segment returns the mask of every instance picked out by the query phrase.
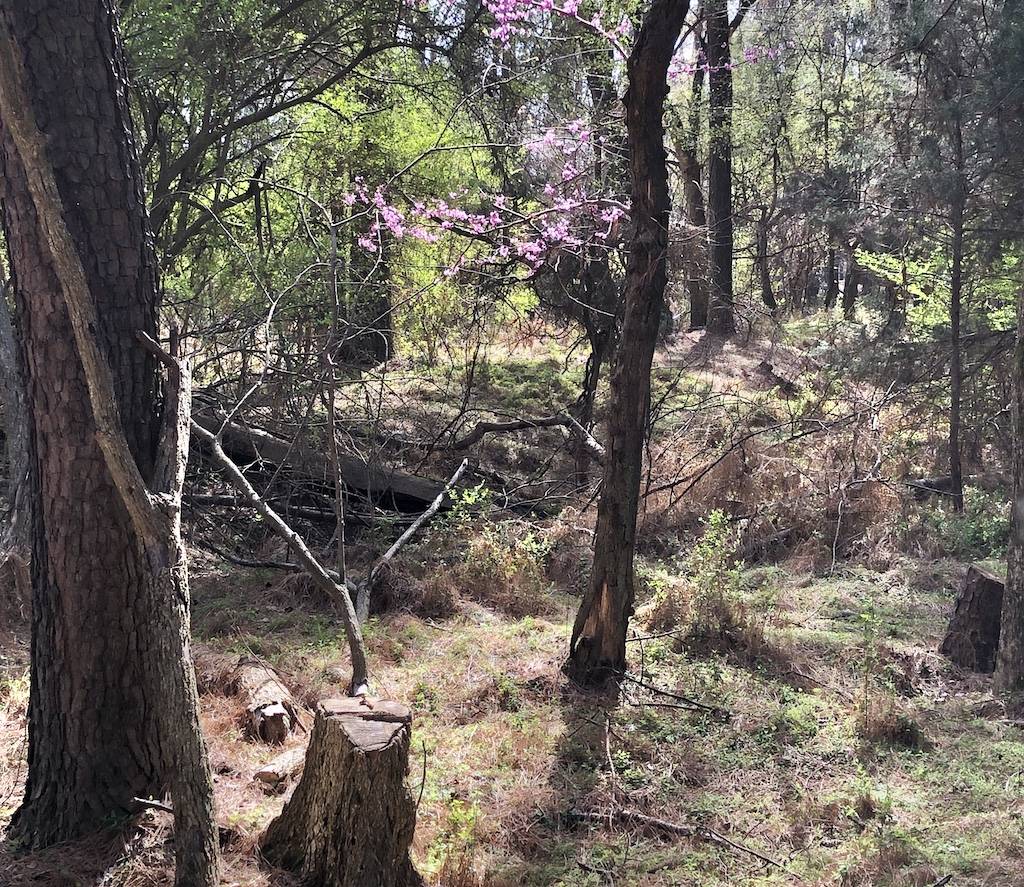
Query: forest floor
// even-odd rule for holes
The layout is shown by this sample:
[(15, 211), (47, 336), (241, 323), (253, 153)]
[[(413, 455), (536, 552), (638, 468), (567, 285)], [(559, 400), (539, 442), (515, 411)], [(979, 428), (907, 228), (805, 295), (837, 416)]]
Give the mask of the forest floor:
[[(687, 651), (674, 634), (631, 644), (631, 671), (643, 683), (723, 708), (729, 718), (679, 708), (676, 701), (631, 682), (616, 706), (578, 692), (559, 674), (576, 599), (551, 592), (539, 608), (547, 614), (514, 617), (466, 598), (448, 618), (426, 619), (407, 614), (374, 618), (367, 633), (381, 696), (410, 701), (416, 713), (410, 783), (420, 799), (415, 854), (422, 870), (436, 876), (447, 859), (451, 886), (478, 882), (451, 872), (459, 860), (491, 875), (486, 884), (567, 885), (929, 885), (950, 874), (954, 885), (1024, 885), (1024, 731), (991, 695), (987, 678), (960, 674), (936, 654), (959, 566), (909, 563), (884, 573), (845, 567), (828, 577), (793, 574), (776, 567), (743, 574), (743, 598), (772, 605), (759, 651)], [(269, 573), (206, 563), (195, 575), (195, 635), (215, 647), (256, 655), (276, 667), (305, 702), (340, 693), (346, 658), (336, 621), (298, 584)], [(287, 876), (262, 866), (255, 848), (258, 834), (279, 810), (284, 798), (264, 793), (252, 774), (281, 750), (247, 741), (238, 727), (239, 705), (233, 698), (204, 696), (203, 715), (216, 777), (229, 886), (291, 884)], [(0, 861), (11, 869), (3, 884), (169, 885), (168, 817), (152, 812), (134, 829), (127, 849), (110, 842), (113, 863), (90, 846)], [(13, 813), (22, 766), (26, 682), (23, 674), (6, 678), (0, 697), (4, 709), (2, 817)], [(698, 838), (678, 838), (638, 821), (595, 822), (573, 815), (624, 808), (680, 824), (699, 825), (780, 864), (770, 865), (744, 850)], [(110, 865), (101, 881), (88, 878), (98, 859)], [(307, 741), (301, 730), (289, 743)]]
[[(1024, 885), (1024, 728), (991, 693), (990, 678), (961, 672), (936, 653), (968, 558), (937, 554), (903, 529), (899, 538), (916, 542), (879, 558), (871, 553), (895, 533), (880, 534), (837, 559), (841, 522), (762, 565), (733, 566), (727, 540), (701, 538), (691, 524), (667, 534), (665, 518), (645, 520), (629, 678), (615, 703), (574, 689), (560, 673), (586, 563), (583, 517), (482, 524), (457, 509), (436, 521), (384, 582), (390, 612), (372, 617), (365, 631), (378, 695), (410, 703), (415, 713), (409, 783), (419, 806), (414, 858), (430, 883), (450, 887), (634, 887), (661, 885), (888, 885), (899, 887)], [(273, 667), (306, 706), (343, 691), (348, 658), (338, 620), (306, 580), (272, 570), (233, 566), (196, 549), (192, 564), (195, 639), (215, 648), (253, 656)], [(258, 836), (285, 801), (256, 782), (254, 772), (282, 751), (244, 738), (238, 699), (212, 692), (202, 698), (225, 853), (225, 886), (258, 887), (295, 883), (259, 859)], [(0, 885), (138, 887), (170, 884), (169, 816), (151, 811), (114, 836), (26, 856), (0, 844)], [(27, 696), (27, 624), (15, 613), (0, 637), (0, 828), (13, 813), (23, 790)], [(560, 372), (520, 364), (494, 367), (493, 391), (520, 412), (538, 414), (572, 389)], [(748, 358), (693, 378), (688, 396), (741, 394), (750, 411), (782, 408), (749, 385), (760, 361)], [(693, 342), (660, 356), (655, 399), (692, 363)], [(510, 464), (536, 459), (517, 442), (495, 441), (493, 448)], [(946, 520), (940, 511), (926, 518), (931, 533)], [(304, 745), (309, 735), (300, 729), (286, 746)], [(692, 836), (674, 835), (665, 822), (687, 827)], [(764, 451), (765, 465), (776, 465), (779, 451)], [(716, 710), (694, 710), (691, 699)]]

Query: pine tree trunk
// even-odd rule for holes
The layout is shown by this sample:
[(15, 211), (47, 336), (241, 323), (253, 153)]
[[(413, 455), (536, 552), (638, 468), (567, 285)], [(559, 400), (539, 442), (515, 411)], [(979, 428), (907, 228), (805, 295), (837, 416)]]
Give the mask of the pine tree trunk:
[(825, 307), (830, 310), (835, 307), (839, 292), (839, 286), (836, 262), (836, 251), (834, 247), (830, 247), (826, 255), (826, 282)]
[[(199, 725), (194, 677), (188, 655), (188, 568), (180, 535), (180, 491), (187, 445), (187, 375), (167, 390), (165, 436), (160, 435), (157, 358), (138, 343), (138, 333), (155, 336), (157, 289), (127, 98), (127, 82), (112, 2), (25, 0), (6, 6), (0, 18), (0, 139), (5, 186), (4, 225), (13, 270), (27, 383), (30, 488), (32, 492), (32, 657), (29, 714), (29, 767), (25, 798), (11, 826), (16, 838), (38, 848), (95, 831), (137, 808), (134, 797), (161, 796), (171, 787), (177, 827), (178, 884), (199, 887), (216, 882), (216, 831), (212, 816), (212, 784)], [(160, 527), (160, 538), (143, 536), (141, 525)]]
[(650, 405), (650, 373), (664, 302), (670, 200), (664, 142), (663, 106), (667, 93), (667, 68), (687, 10), (686, 0), (655, 0), (646, 16), (628, 63), (629, 86), (625, 100), (631, 165), (633, 234), (628, 261), (622, 330), (612, 377), (608, 425), (608, 443), (595, 537), (595, 555), (590, 588), (582, 603), (574, 625), (566, 671), (577, 682), (594, 685), (606, 684), (624, 671), (626, 633), (634, 599), (634, 550), (644, 441)]
[(856, 309), (862, 273), (851, 250), (848, 257), (843, 289), (842, 306), (844, 318), (848, 320), (854, 320), (856, 316)]
[(706, 6), (709, 101), (708, 213), (709, 243), (710, 305), (708, 329), (716, 334), (729, 335), (735, 331), (733, 279), (732, 126), (733, 91), (731, 62), (729, 9), (726, 0), (709, 0)]
[(1019, 289), (1017, 297), (1017, 339), (1013, 363), (1013, 391), (1012, 406), (1013, 428), (1013, 494), (1011, 512), (1011, 528), (1007, 556), (1007, 575), (1002, 606), (1000, 638), (994, 682), (998, 689), (1006, 691), (1024, 690), (1024, 289)]
[(301, 875), (312, 887), (418, 887), (424, 883), (413, 866), (408, 853), (415, 829), (415, 805), (406, 783), (410, 743), (411, 713), (407, 707), (393, 702), (347, 698), (321, 701), (307, 752), (302, 778), (280, 816), (271, 823), (262, 839), (262, 849), (267, 858)]

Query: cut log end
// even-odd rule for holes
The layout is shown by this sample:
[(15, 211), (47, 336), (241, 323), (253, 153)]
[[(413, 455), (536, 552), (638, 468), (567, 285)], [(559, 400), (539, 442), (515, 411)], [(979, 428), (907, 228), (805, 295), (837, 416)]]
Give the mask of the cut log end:
[(975, 672), (990, 673), (994, 672), (999, 641), (1004, 582), (1000, 577), (976, 565), (971, 565), (957, 597), (946, 635), (938, 650), (958, 666)]
[(301, 781), (279, 817), (271, 823), (262, 841), (263, 852), (273, 861), (301, 875), (308, 883), (325, 887), (418, 887), (424, 883), (410, 861), (409, 850), (415, 827), (415, 806), (406, 783), (412, 714), (406, 705), (385, 700), (347, 698), (324, 700), (319, 704)]
[(253, 658), (242, 659), (236, 655), (218, 653), (200, 644), (192, 650), (200, 693), (220, 691), (228, 695), (240, 697), (245, 706), (240, 723), (248, 738), (274, 744), (282, 744), (299, 723), (298, 711), (290, 692), (273, 669), (265, 663)]

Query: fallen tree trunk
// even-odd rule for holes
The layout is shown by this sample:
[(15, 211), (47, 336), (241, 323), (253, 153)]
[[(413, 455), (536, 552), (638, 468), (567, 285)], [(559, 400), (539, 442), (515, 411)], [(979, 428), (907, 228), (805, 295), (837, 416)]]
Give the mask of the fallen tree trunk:
[(994, 672), (999, 641), (1004, 582), (997, 575), (976, 565), (971, 564), (957, 597), (946, 635), (938, 651), (960, 667), (976, 672), (989, 673)]
[(298, 724), (298, 709), (289, 690), (270, 666), (253, 658), (243, 658), (236, 655), (220, 653), (204, 646), (196, 645), (193, 655), (198, 687), (202, 694), (219, 689), (227, 695), (240, 697), (245, 707), (241, 725), (247, 737), (273, 744), (281, 744)]
[(306, 747), (299, 746), (287, 750), (278, 755), (254, 773), (254, 779), (271, 792), (280, 792), (303, 771), (306, 752)]
[[(286, 465), (294, 472), (331, 487), (331, 473), (327, 454), (301, 444), (286, 440), (261, 429), (245, 425), (233, 420), (222, 410), (197, 404), (194, 422), (210, 434), (219, 435), (223, 450), (235, 463), (243, 465), (254, 462), (266, 462), (277, 466)], [(372, 467), (355, 457), (339, 454), (339, 465), (344, 482), (349, 488), (365, 492), (374, 500), (383, 500), (399, 511), (424, 509), (435, 499), (444, 485), (431, 479), (405, 473), (386, 467)], [(200, 437), (196, 444), (205, 444), (204, 439)]]
[(301, 781), (279, 817), (272, 821), (262, 839), (262, 850), (269, 860), (301, 875), (305, 882), (318, 887), (419, 887), (424, 883), (411, 862), (409, 851), (415, 827), (415, 805), (405, 781), (410, 743), (411, 711), (396, 702), (349, 699), (324, 700), (319, 706)]

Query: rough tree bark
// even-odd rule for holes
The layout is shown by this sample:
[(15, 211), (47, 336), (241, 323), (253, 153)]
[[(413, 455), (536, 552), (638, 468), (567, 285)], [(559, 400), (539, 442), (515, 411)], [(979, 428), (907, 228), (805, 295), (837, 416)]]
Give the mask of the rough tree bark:
[(646, 14), (628, 63), (629, 85), (625, 100), (632, 183), (631, 213), (633, 232), (628, 262), (621, 338), (611, 382), (607, 451), (595, 538), (595, 555), (590, 587), (578, 611), (571, 638), (566, 672), (577, 682), (594, 685), (605, 683), (624, 671), (626, 632), (634, 601), (634, 550), (643, 447), (650, 406), (650, 371), (664, 302), (670, 202), (664, 141), (663, 106), (668, 92), (667, 69), (687, 11), (686, 0), (655, 0)]
[(0, 17), (0, 137), (4, 191), (4, 224), (14, 276), (30, 413), (30, 488), (33, 492), (32, 657), (29, 714), (29, 770), (24, 801), (10, 829), (27, 846), (40, 847), (97, 830), (136, 808), (135, 797), (162, 795), (169, 785), (175, 809), (177, 884), (200, 887), (217, 883), (217, 835), (212, 803), (212, 783), (199, 726), (196, 687), (189, 657), (187, 564), (180, 534), (180, 501), (188, 439), (189, 377), (177, 363), (169, 375), (162, 420), (157, 409), (158, 363), (136, 337), (155, 334), (157, 288), (127, 101), (127, 81), (112, 2), (25, 0), (6, 5)]
[(1000, 644), (998, 650), (994, 682), (997, 689), (1005, 691), (1024, 690), (1024, 287), (1017, 294), (1017, 338), (1013, 364), (1013, 393), (1012, 404), (1013, 426), (1013, 494), (1011, 512), (1011, 528), (1007, 556), (1007, 572), (1001, 616)]
[(733, 90), (730, 45), (731, 30), (727, 0), (709, 0), (706, 4), (706, 34), (709, 92), (708, 220), (709, 242), (710, 301), (708, 330), (721, 336), (735, 332), (733, 280), (732, 139)]
[(269, 859), (302, 875), (306, 883), (320, 887), (418, 887), (423, 884), (408, 855), (415, 828), (415, 805), (405, 781), (408, 764), (411, 723), (410, 709), (398, 703), (360, 699), (338, 699), (321, 702), (304, 764), (302, 779), (279, 817), (270, 824), (262, 840), (262, 850)]

